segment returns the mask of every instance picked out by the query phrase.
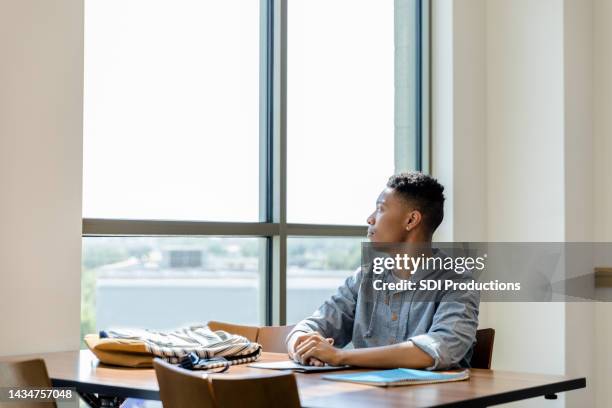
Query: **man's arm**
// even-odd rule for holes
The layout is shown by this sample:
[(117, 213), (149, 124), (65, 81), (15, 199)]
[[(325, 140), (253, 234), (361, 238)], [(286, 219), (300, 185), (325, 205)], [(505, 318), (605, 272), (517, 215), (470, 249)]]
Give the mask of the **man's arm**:
[(454, 291), (446, 294), (435, 313), (431, 326), (427, 333), (410, 337), (409, 340), (434, 359), (434, 364), (426, 369), (435, 370), (456, 367), (467, 354), (475, 341), (478, 321), (480, 294), (476, 291)]
[(387, 346), (376, 347), (346, 350), (336, 348), (324, 339), (314, 337), (305, 341), (296, 351), (296, 359), (303, 364), (307, 364), (312, 358), (333, 365), (347, 365), (372, 368), (412, 368), (419, 369), (429, 367), (434, 364), (434, 359), (428, 354), (416, 346), (410, 341)]
[(307, 363), (312, 359), (333, 365), (341, 365), (345, 364), (365, 367), (382, 368), (414, 368), (441, 369), (456, 366), (467, 354), (474, 341), (478, 322), (478, 314), (479, 294), (475, 292), (455, 292), (444, 301), (440, 303), (433, 319), (432, 325), (427, 333), (411, 337), (405, 342), (394, 345), (352, 350), (340, 350), (316, 338), (311, 338), (296, 347), (295, 359), (303, 363)]

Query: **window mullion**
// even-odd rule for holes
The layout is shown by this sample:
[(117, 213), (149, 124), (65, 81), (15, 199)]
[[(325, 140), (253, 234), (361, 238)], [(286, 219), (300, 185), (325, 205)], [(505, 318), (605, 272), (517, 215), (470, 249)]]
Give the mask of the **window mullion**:
[(264, 263), (265, 267), (265, 290), (264, 303), (266, 324), (284, 324), (286, 320), (286, 203), (286, 90), (286, 0), (262, 0), (261, 7), (262, 29), (261, 44), (262, 48), (261, 83), (260, 160), (263, 164), (260, 168), (260, 219), (278, 226), (276, 233), (267, 240)]
[(287, 237), (286, 208), (287, 199), (286, 188), (287, 167), (286, 134), (286, 65), (287, 16), (286, 11), (287, 4), (286, 0), (270, 0), (273, 5), (273, 13), (272, 24), (273, 32), (272, 39), (273, 59), (272, 126), (272, 158), (273, 168), (272, 174), (273, 222), (278, 224), (278, 235), (272, 238), (272, 260), (271, 265), (272, 303), (271, 324), (282, 325), (286, 323), (286, 259)]
[(278, 225), (273, 223), (227, 222), (187, 221), (149, 220), (96, 219), (86, 218), (82, 220), (82, 236), (254, 236), (265, 237), (274, 235), (278, 233)]

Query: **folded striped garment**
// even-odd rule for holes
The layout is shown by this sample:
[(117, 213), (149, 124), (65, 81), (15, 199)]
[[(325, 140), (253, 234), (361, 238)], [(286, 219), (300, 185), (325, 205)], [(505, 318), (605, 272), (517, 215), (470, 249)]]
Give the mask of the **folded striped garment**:
[[(251, 342), (245, 337), (222, 331), (212, 331), (207, 325), (195, 325), (170, 331), (156, 331), (144, 329), (113, 329), (100, 332), (100, 338), (105, 338), (142, 341), (148, 352), (172, 364), (179, 364), (186, 361), (192, 361), (187, 366), (192, 369), (211, 369), (231, 365), (247, 363), (257, 360), (261, 353), (261, 346), (257, 343)], [(194, 356), (198, 357), (200, 361), (194, 361)]]

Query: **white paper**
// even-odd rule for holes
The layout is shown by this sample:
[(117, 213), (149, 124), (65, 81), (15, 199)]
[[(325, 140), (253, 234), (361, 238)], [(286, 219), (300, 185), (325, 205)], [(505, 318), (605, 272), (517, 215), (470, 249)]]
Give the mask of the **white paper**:
[(288, 370), (302, 372), (329, 371), (338, 370), (346, 367), (330, 366), (331, 365), (319, 366), (303, 365), (295, 362), (291, 360), (286, 360), (282, 361), (270, 362), (265, 362), (255, 363), (249, 364), (249, 367), (264, 369), (283, 370)]

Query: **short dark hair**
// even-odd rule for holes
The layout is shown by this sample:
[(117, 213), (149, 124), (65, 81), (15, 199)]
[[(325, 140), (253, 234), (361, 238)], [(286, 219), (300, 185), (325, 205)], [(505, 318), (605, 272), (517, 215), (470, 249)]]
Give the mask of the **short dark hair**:
[(430, 233), (433, 233), (442, 222), (444, 215), (444, 210), (443, 210), (445, 198), (443, 193), (444, 187), (434, 178), (420, 172), (407, 172), (394, 175), (390, 177), (387, 183), (387, 187), (394, 189), (401, 197), (416, 207), (421, 213), (423, 217), (423, 221), (428, 228)]

